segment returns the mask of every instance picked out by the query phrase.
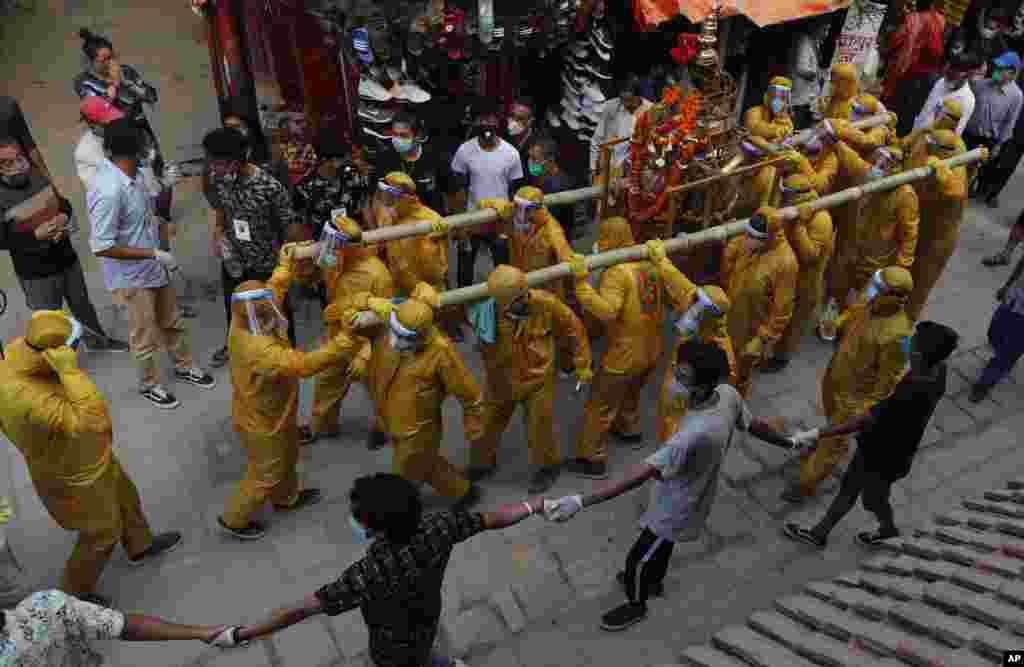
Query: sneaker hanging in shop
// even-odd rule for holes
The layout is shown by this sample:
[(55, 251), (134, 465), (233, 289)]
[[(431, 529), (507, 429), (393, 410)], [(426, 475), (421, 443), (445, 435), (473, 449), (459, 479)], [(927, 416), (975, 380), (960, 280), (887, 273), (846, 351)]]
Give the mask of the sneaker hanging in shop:
[(373, 125), (363, 124), (363, 132), (368, 135), (375, 137), (383, 141), (391, 141), (391, 131), (390, 127), (384, 126), (386, 127), (376, 128)]
[(353, 47), (360, 61), (367, 65), (372, 65), (374, 61), (374, 55), (370, 46), (369, 33), (366, 27), (357, 27), (352, 30)]
[(375, 124), (384, 124), (389, 123), (393, 120), (394, 111), (380, 107), (376, 105), (364, 102), (359, 106), (358, 115), (364, 121)]
[(574, 131), (578, 131), (580, 128), (580, 124), (577, 119), (577, 117), (568, 109), (564, 109), (561, 116), (567, 127)]
[(379, 102), (386, 102), (393, 99), (393, 94), (376, 81), (365, 74), (361, 77), (358, 90), (360, 97), (370, 101)]
[(556, 128), (561, 127), (562, 123), (558, 116), (553, 109), (549, 109), (546, 113), (546, 119), (549, 125), (550, 126)]
[(410, 81), (407, 81), (399, 85), (398, 89), (394, 96), (397, 100), (410, 102), (416, 104), (420, 104), (431, 101), (431, 95), (416, 84)]
[(607, 99), (600, 89), (596, 84), (591, 84), (582, 90), (583, 95), (597, 104), (603, 104)]
[(592, 37), (597, 41), (599, 46), (609, 52), (613, 50), (613, 43), (607, 31), (603, 25), (598, 24), (593, 27), (591, 33)]

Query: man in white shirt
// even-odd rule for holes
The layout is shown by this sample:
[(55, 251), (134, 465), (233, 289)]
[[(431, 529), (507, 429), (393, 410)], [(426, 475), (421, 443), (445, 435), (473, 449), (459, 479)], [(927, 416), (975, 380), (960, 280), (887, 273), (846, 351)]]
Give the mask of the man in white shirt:
[[(80, 113), (88, 127), (74, 150), (74, 159), (76, 171), (86, 191), (90, 189), (98, 168), (106, 157), (103, 145), (103, 128), (112, 121), (124, 118), (124, 114), (107, 99), (97, 96), (88, 96), (80, 103)], [(147, 190), (155, 198), (162, 188), (151, 166), (147, 165), (139, 168)]]
[(977, 58), (972, 55), (962, 53), (951, 57), (945, 66), (944, 75), (934, 85), (923, 107), (915, 118), (913, 129), (923, 129), (931, 126), (943, 109), (943, 102), (950, 97), (959, 101), (961, 106), (961, 117), (956, 129), (957, 136), (962, 135), (974, 111), (976, 102), (974, 94), (969, 83), (969, 76), (978, 66)]
[[(513, 186), (524, 178), (520, 153), (514, 146), (500, 138), (500, 125), (497, 111), (489, 109), (479, 114), (472, 137), (457, 149), (451, 164), (454, 180), (460, 181), (457, 190), (468, 191), (467, 210), (474, 211), (479, 209), (479, 201), (484, 198), (510, 199)], [(496, 223), (488, 223), (477, 227), (467, 237), (459, 240), (458, 265), (458, 283), (460, 287), (473, 284), (475, 260), (481, 244), (487, 244), (495, 266), (510, 263), (507, 238), (499, 237)]]
[[(601, 145), (621, 138), (631, 139), (634, 130), (637, 117), (651, 106), (650, 102), (642, 98), (640, 93), (642, 85), (638, 77), (631, 75), (622, 81), (619, 97), (606, 102), (591, 140), (590, 147), (590, 169), (592, 182), (597, 185), (601, 175)], [(624, 165), (629, 155), (630, 141), (625, 141), (610, 148), (611, 199), (617, 203), (608, 210), (599, 212), (602, 218), (623, 214), (622, 207), (625, 199), (621, 197), (624, 169)]]

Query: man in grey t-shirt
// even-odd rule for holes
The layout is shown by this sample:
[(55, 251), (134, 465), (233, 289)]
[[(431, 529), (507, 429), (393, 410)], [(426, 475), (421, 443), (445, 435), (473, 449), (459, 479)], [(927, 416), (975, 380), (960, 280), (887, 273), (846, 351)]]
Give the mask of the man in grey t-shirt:
[(650, 479), (655, 479), (648, 508), (639, 521), (643, 530), (627, 557), (625, 570), (617, 578), (624, 586), (629, 601), (602, 615), (602, 628), (612, 631), (622, 630), (642, 620), (647, 614), (646, 601), (649, 595), (660, 595), (664, 578), (675, 542), (699, 539), (714, 501), (722, 465), (737, 431), (746, 431), (771, 444), (790, 449), (791, 442), (760, 420), (753, 418), (739, 393), (731, 386), (719, 383), (729, 374), (729, 363), (725, 353), (715, 344), (691, 340), (680, 345), (675, 376), (670, 389), (676, 397), (688, 400), (689, 410), (676, 433), (656, 452), (644, 461), (629, 468), (621, 479), (604, 483), (588, 495), (571, 495), (555, 500), (545, 500), (545, 515), (549, 520), (565, 521), (585, 507), (609, 500), (640, 486)]

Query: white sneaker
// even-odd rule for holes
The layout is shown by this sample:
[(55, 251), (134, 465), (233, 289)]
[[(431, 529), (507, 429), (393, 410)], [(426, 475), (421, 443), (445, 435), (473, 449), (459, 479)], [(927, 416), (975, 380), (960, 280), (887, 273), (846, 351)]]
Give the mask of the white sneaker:
[(563, 120), (568, 127), (574, 131), (578, 131), (580, 128), (580, 123), (573, 114), (569, 110), (565, 110), (561, 116)]
[(546, 114), (546, 119), (549, 125), (556, 128), (561, 126), (562, 122), (554, 112), (553, 110), (548, 110)]
[(419, 104), (427, 102), (431, 99), (431, 95), (414, 83), (408, 82), (400, 85), (395, 95), (395, 99), (412, 103)]
[(596, 85), (587, 86), (582, 92), (585, 96), (594, 102), (603, 103), (608, 99), (606, 97)]
[(371, 101), (382, 102), (386, 102), (392, 100), (394, 96), (379, 83), (365, 76), (360, 79), (358, 92), (360, 96)]
[(391, 122), (394, 116), (394, 112), (390, 110), (368, 105), (360, 105), (358, 112), (360, 118), (368, 122), (376, 124), (383, 124)]
[(363, 125), (363, 132), (369, 135), (385, 141), (390, 141), (391, 139), (390, 128), (386, 128), (381, 130), (374, 129), (372, 125)]

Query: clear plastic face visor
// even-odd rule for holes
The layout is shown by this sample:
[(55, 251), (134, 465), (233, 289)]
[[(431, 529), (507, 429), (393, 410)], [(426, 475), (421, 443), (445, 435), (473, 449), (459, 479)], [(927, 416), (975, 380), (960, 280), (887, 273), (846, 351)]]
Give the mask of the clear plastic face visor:
[(766, 99), (773, 112), (777, 112), (790, 108), (791, 90), (787, 87), (775, 84), (768, 86), (766, 93)]
[(679, 333), (685, 336), (694, 335), (697, 331), (701, 322), (707, 319), (722, 316), (722, 311), (708, 296), (702, 288), (697, 288), (696, 293), (696, 299), (681, 318), (676, 323), (676, 328)]
[(416, 332), (408, 329), (399, 322), (396, 315), (393, 311), (389, 317), (390, 341), (392, 348), (398, 352), (406, 352), (413, 351), (419, 343), (420, 337)]
[(768, 241), (772, 236), (766, 231), (757, 230), (749, 220), (745, 229), (746, 234), (749, 238), (761, 241)]
[(874, 166), (885, 173), (889, 173), (899, 165), (899, 161), (893, 153), (886, 148), (882, 147), (882, 148), (877, 149), (874, 155)]
[(522, 230), (528, 228), (531, 223), (531, 212), (542, 207), (542, 205), (520, 197), (514, 197), (513, 223), (516, 229)]
[(276, 305), (272, 290), (268, 289), (258, 289), (232, 294), (232, 303), (245, 303), (248, 330), (255, 335), (273, 335), (280, 331), (287, 331), (288, 322)]
[(338, 256), (341, 250), (352, 241), (351, 237), (342, 232), (335, 227), (333, 221), (328, 221), (323, 227), (319, 241), (320, 250), (317, 259), (317, 263), (324, 268), (337, 268), (339, 261)]
[(390, 208), (397, 207), (403, 196), (407, 194), (403, 188), (391, 185), (385, 181), (381, 180), (378, 185), (379, 200), (381, 205)]

